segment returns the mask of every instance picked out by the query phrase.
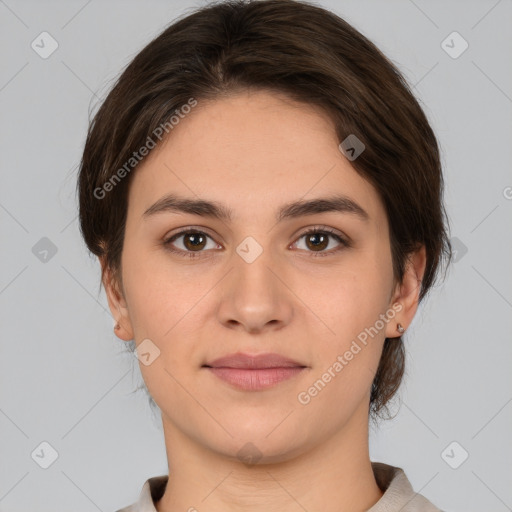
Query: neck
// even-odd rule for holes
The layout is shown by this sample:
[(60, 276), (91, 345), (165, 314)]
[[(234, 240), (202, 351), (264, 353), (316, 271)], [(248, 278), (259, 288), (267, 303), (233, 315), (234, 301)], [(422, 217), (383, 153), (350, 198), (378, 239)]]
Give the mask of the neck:
[(162, 416), (169, 468), (169, 479), (164, 495), (156, 505), (158, 512), (175, 512), (179, 510), (207, 510), (211, 512), (234, 512), (242, 509), (252, 512), (295, 512), (301, 508), (305, 510), (322, 510), (326, 512), (337, 512), (341, 510), (366, 511), (383, 496), (375, 480), (369, 456), (368, 441), (368, 416), (364, 409), (361, 414), (353, 416), (350, 422), (342, 430), (326, 436), (324, 442), (297, 455), (278, 462), (246, 465), (235, 458), (213, 451), (188, 437), (166, 418)]

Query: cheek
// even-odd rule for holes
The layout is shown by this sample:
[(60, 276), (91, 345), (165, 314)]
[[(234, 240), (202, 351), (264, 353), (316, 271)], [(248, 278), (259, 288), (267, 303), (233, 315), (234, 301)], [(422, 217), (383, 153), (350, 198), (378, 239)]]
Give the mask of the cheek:
[(187, 406), (187, 397), (179, 383), (184, 381), (183, 374), (190, 373), (191, 368), (184, 361), (193, 363), (196, 359), (193, 352), (193, 343), (184, 343), (183, 340), (194, 340), (192, 329), (196, 324), (190, 322), (195, 312), (194, 305), (198, 303), (204, 293), (190, 278), (186, 279), (176, 271), (176, 265), (168, 264), (155, 254), (126, 250), (123, 266), (123, 279), (131, 324), (137, 345), (148, 338), (156, 347), (155, 352), (159, 354), (148, 366), (139, 361), (140, 371), (148, 391), (157, 404), (165, 410), (165, 404), (171, 403), (173, 407), (182, 408)]
[[(386, 313), (390, 282), (389, 269), (383, 269), (384, 266), (362, 261), (352, 267), (353, 271), (333, 273), (333, 278), (326, 293), (317, 295), (317, 308), (324, 313), (322, 318), (333, 332), (324, 330), (326, 334), (318, 337), (315, 353), (315, 365), (298, 401), (311, 416), (323, 415), (327, 409), (335, 425), (346, 420), (370, 392), (380, 359), (385, 336), (386, 323), (382, 321), (381, 315)], [(327, 423), (320, 428), (329, 429), (332, 423)]]
[(383, 254), (379, 260), (373, 253), (365, 257), (354, 258), (351, 265), (333, 272), (327, 288), (315, 293), (317, 310), (322, 312), (322, 319), (331, 329), (323, 329), (324, 335), (320, 336), (317, 353), (317, 368), (312, 377), (328, 383), (330, 392), (323, 394), (325, 400), (331, 393), (334, 398), (343, 396), (346, 400), (348, 395), (357, 402), (370, 387), (379, 364), (387, 323), (381, 319), (388, 309), (388, 299), (392, 283), (392, 272), (390, 259)]
[(180, 272), (180, 267), (166, 258), (159, 248), (149, 251), (127, 246), (123, 255), (123, 279), (130, 318), (136, 339), (145, 338), (165, 339), (166, 335), (171, 336), (173, 327), (184, 318), (193, 305), (199, 301), (202, 295), (203, 281), (201, 274), (197, 277), (191, 279), (190, 266), (187, 272)]
[[(295, 300), (297, 311), (304, 309), (309, 322), (318, 322), (318, 335), (325, 339), (345, 339), (356, 336), (365, 328), (374, 324), (380, 313), (384, 312), (391, 287), (392, 271), (390, 257), (385, 251), (376, 247), (371, 250), (350, 253), (338, 264), (300, 264), (283, 270), (288, 284), (298, 299), (294, 299), (284, 292), (281, 300)], [(126, 245), (123, 255), (123, 278), (132, 325), (136, 339), (154, 336), (158, 339), (172, 334), (175, 324), (182, 335), (184, 329), (194, 329), (198, 318), (191, 324), (190, 319), (197, 316), (206, 304), (211, 302), (215, 292), (209, 297), (205, 297), (215, 286), (226, 270), (214, 265), (210, 267), (208, 263), (187, 261), (177, 262), (160, 248), (144, 249), (136, 244)], [(202, 307), (199, 303), (206, 300)]]
[[(329, 276), (316, 281), (316, 287), (311, 284), (303, 289), (310, 288), (306, 295), (308, 303), (314, 311), (318, 311), (321, 318), (334, 334), (331, 331), (331, 336), (344, 340), (355, 337), (363, 330), (375, 324), (381, 314), (385, 312), (388, 305), (388, 299), (392, 284), (391, 267), (386, 261), (377, 262), (369, 258), (354, 258), (351, 264), (337, 270), (333, 269)], [(328, 338), (328, 330), (324, 337)]]

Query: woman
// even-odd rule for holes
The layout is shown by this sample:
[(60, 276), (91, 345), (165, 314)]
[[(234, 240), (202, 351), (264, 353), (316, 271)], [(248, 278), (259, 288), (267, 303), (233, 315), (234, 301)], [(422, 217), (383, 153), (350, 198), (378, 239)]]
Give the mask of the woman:
[(90, 126), (81, 164), (79, 182), (81, 231), (89, 249), (97, 255), (118, 338), (135, 344), (145, 385), (161, 411), (170, 474), (147, 479), (138, 500), (122, 512), (307, 510), (436, 511), (435, 505), (414, 492), (402, 469), (369, 460), (368, 420), (383, 417), (404, 373), (403, 335), (450, 253), (443, 199), (443, 180), (437, 141), (424, 113), (397, 69), (370, 41), (339, 17), (313, 4), (288, 0), (266, 0), (254, 2), (234, 1), (211, 4), (173, 23), (132, 60), (102, 105)]

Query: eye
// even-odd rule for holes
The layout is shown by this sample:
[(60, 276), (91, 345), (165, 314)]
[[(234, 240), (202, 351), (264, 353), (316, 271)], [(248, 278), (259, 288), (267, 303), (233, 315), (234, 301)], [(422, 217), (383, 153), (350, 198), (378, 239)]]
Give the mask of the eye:
[[(196, 253), (204, 252), (203, 249), (208, 248), (206, 249), (216, 248), (218, 244), (213, 243), (213, 247), (207, 247), (207, 239), (213, 240), (210, 236), (203, 232), (198, 230), (188, 228), (188, 229), (180, 231), (164, 241), (165, 248), (171, 252), (187, 257), (197, 257)], [(184, 239), (181, 243), (183, 248), (177, 248), (173, 246), (173, 243), (180, 238)]]
[[(209, 235), (202, 231), (190, 228), (187, 228), (173, 235), (163, 242), (166, 249), (173, 253), (186, 257), (192, 258), (199, 257), (201, 252), (205, 252), (204, 249), (218, 249), (219, 245), (215, 243)], [(313, 257), (331, 255), (343, 249), (351, 246), (349, 242), (330, 228), (323, 228), (315, 227), (303, 233), (298, 240), (305, 238), (306, 251), (311, 252)], [(326, 252), (325, 250), (329, 245), (329, 239), (335, 239), (340, 245)], [(175, 243), (178, 239), (184, 239), (180, 242), (183, 248), (176, 248)], [(208, 247), (208, 239), (212, 241), (212, 246)], [(298, 245), (297, 241), (292, 246)]]
[[(320, 228), (316, 227), (307, 231), (300, 236), (298, 240), (305, 239), (306, 250), (313, 248), (307, 252), (312, 252), (314, 257), (331, 255), (345, 248), (350, 247), (350, 243), (334, 231), (328, 228)], [(340, 245), (328, 251), (323, 250), (329, 246), (329, 239), (335, 239)], [(299, 245), (296, 241), (294, 245)]]

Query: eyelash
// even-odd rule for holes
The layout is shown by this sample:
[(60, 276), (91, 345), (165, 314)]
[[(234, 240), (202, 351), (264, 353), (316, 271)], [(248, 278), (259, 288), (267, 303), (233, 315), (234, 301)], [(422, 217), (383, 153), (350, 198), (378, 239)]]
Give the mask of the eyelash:
[[(339, 242), (342, 245), (329, 251), (306, 251), (312, 253), (312, 257), (323, 257), (332, 255), (339, 252), (341, 250), (351, 247), (350, 243), (332, 230), (328, 228), (320, 228), (316, 227), (308, 230), (301, 234), (297, 239), (297, 241), (306, 236), (312, 234), (328, 234)], [(200, 254), (206, 251), (199, 251), (185, 251), (180, 249), (176, 249), (172, 247), (171, 243), (184, 234), (200, 234), (212, 239), (213, 238), (206, 233), (197, 229), (186, 228), (174, 234), (168, 239), (164, 240), (163, 244), (167, 250), (178, 255), (183, 257), (194, 258), (201, 257)]]

